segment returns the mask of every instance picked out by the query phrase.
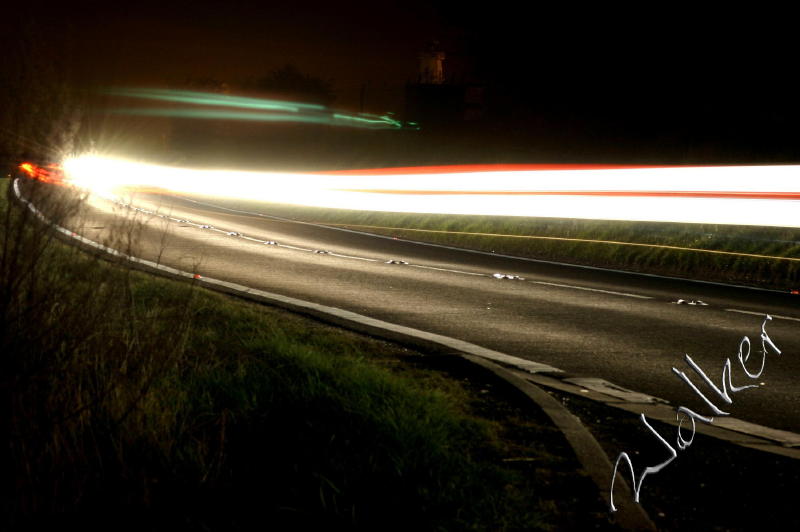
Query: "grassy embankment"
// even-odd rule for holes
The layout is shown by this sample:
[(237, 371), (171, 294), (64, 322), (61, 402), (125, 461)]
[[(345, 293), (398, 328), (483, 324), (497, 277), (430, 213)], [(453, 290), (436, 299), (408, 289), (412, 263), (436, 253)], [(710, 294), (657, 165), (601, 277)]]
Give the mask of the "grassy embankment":
[[(100, 259), (53, 240), (52, 233), (33, 220), (26, 209), (9, 208), (4, 178), (0, 213), (0, 395), (0, 431), (9, 436), (0, 456), (3, 484), (2, 529), (76, 521), (86, 527), (148, 528), (248, 529), (252, 527), (382, 530), (537, 529), (556, 519), (553, 512), (564, 503), (544, 487), (562, 459), (547, 454), (536, 437), (552, 429), (528, 425), (523, 444), (509, 445), (497, 423), (474, 417), (473, 405), (480, 403), (462, 385), (435, 372), (397, 363), (404, 349), (278, 311), (215, 294), (188, 283), (155, 278)], [(502, 460), (508, 456), (528, 456), (526, 474)], [(588, 482), (575, 471), (568, 471), (572, 495), (583, 493), (573, 481)]]
[[(716, 225), (510, 217), (388, 213), (326, 209), (269, 204), (230, 202), (235, 207), (306, 221), (338, 226), (406, 239), (532, 258), (705, 280), (766, 287), (784, 290), (800, 288), (800, 229)], [(746, 254), (788, 258), (794, 260), (754, 257)]]

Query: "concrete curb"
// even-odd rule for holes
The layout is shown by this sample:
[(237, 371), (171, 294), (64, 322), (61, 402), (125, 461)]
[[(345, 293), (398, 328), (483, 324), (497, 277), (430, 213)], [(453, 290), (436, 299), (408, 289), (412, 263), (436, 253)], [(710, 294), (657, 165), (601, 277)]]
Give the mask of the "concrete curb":
[[(533, 374), (512, 370), (520, 378), (533, 384), (595, 401), (626, 412), (638, 415), (644, 413), (648, 419), (653, 419), (677, 427), (679, 423), (676, 416), (676, 409), (666, 401), (634, 392), (630, 396), (618, 392), (615, 386), (602, 380), (605, 386), (597, 387), (591, 385), (592, 379), (562, 379), (542, 374)], [(800, 435), (751, 423), (728, 416), (715, 418), (713, 424), (697, 423), (696, 432), (733, 444), (795, 459), (800, 459)]]
[[(513, 372), (490, 361), (470, 354), (461, 354), (463, 358), (489, 371), (518, 390), (526, 397), (536, 403), (553, 422), (564, 435), (584, 468), (597, 486), (603, 499), (610, 505), (610, 481), (613, 471), (613, 467), (605, 452), (591, 433), (575, 416), (558, 401), (539, 387), (517, 375)], [(616, 524), (626, 530), (645, 530), (652, 531), (658, 530), (641, 505), (633, 502), (633, 494), (626, 482), (618, 477), (617, 512), (614, 517)]]

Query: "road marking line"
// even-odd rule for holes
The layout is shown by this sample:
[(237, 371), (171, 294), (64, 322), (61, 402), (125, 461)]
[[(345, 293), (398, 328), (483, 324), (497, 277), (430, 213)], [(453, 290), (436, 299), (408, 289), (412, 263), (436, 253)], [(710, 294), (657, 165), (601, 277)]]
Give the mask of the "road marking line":
[(343, 258), (357, 260), (372, 262), (380, 262), (376, 259), (366, 258), (362, 257), (352, 256), (334, 253), (329, 251), (328, 255)]
[[(231, 209), (193, 200), (186, 198), (182, 198), (195, 203), (208, 205), (212, 207), (226, 210), (259, 216), (267, 218), (272, 218), (272, 217), (258, 213), (246, 211), (240, 211), (235, 209)], [(353, 256), (328, 252), (327, 254), (335, 257), (372, 262), (382, 262), (377, 259)], [(313, 251), (313, 250), (305, 248), (284, 244), (276, 244), (280, 247), (301, 251)], [(243, 235), (239, 235), (241, 238), (260, 243), (266, 243), (266, 241)], [(208, 229), (222, 233), (228, 234), (229, 231), (217, 228), (212, 226)], [(168, 218), (171, 220), (177, 222), (181, 220), (177, 218)], [(198, 227), (202, 227), (202, 224), (196, 224), (189, 222), (187, 222)]]
[(700, 248), (659, 244), (653, 244), (593, 239), (589, 239), (531, 235), (473, 232), (426, 229), (415, 228), (340, 223), (318, 222), (308, 222), (315, 225), (325, 225), (339, 227), (350, 227), (424, 233), (447, 234), (494, 237), (524, 239), (556, 241), (574, 242), (650, 248), (697, 252), (722, 255), (738, 256), (773, 260), (800, 261), (800, 258), (794, 257), (777, 256)]
[(642, 299), (652, 299), (654, 297), (635, 294), (612, 291), (571, 285), (541, 281), (529, 281), (529, 282), (542, 285), (566, 288), (596, 292), (627, 297), (630, 297)]
[[(642, 299), (653, 299), (653, 297), (634, 294), (584, 287), (540, 281), (529, 281), (537, 284), (595, 292), (626, 297), (630, 297)], [(437, 267), (411, 264), (408, 266), (425, 269), (476, 276), (491, 277), (491, 275)], [(327, 253), (333, 256), (343, 258), (373, 262), (378, 262), (378, 260), (366, 258), (333, 253)], [(235, 212), (241, 212), (249, 214), (255, 214), (262, 217), (270, 217), (272, 216), (266, 215), (222, 207), (223, 209)], [(305, 251), (312, 251), (301, 248), (288, 245), (281, 245), (281, 247)], [(310, 225), (318, 225), (305, 222), (300, 222)], [(200, 204), (205, 203), (189, 200)], [(220, 207), (206, 204), (215, 207)]]
[[(636, 294), (628, 293), (571, 285), (541, 281), (530, 281), (531, 283), (549, 286), (574, 289), (641, 299), (654, 299), (653, 297)], [(305, 225), (319, 226), (321, 225), (309, 222), (301, 222), (265, 214), (223, 207), (204, 202), (183, 198), (193, 203), (210, 206), (214, 208), (219, 208), (224, 210), (258, 216), (258, 217), (275, 219), (283, 221), (289, 221)], [(491, 275), (429, 266), (410, 264), (409, 266), (426, 269), (476, 276), (491, 277)], [(331, 255), (343, 258), (373, 262), (379, 262), (378, 260), (352, 256), (330, 253)], [(281, 245), (281, 247), (305, 251), (312, 251), (288, 245)], [(357, 232), (344, 229), (344, 231)], [(338, 225), (336, 224), (327, 224), (330, 225)]]
[(281, 247), (296, 250), (310, 252), (314, 251), (312, 249), (299, 247), (286, 244), (278, 244), (278, 247)]
[(450, 272), (455, 273), (475, 276), (490, 277), (489, 275), (480, 273), (468, 272), (443, 268), (422, 265), (410, 264), (407, 266), (424, 269), (429, 269), (433, 270)]
[(393, 240), (442, 249), (447, 249), (467, 253), (503, 258), (540, 264), (546, 264), (594, 271), (620, 273), (627, 275), (692, 283), (772, 293), (785, 293), (780, 290), (763, 288), (712, 281), (707, 281), (691, 279), (611, 268), (607, 268), (541, 259), (537, 259), (479, 250), (405, 239), (335, 226), (328, 224), (323, 225), (282, 217), (255, 212), (233, 209), (195, 200), (186, 197), (181, 199), (194, 203), (239, 213), (249, 214), (278, 221), (312, 226), (388, 240)]
[(791, 317), (773, 314), (772, 313), (760, 312), (749, 311), (736, 309), (725, 309), (726, 311), (738, 313), (751, 315), (762, 316), (768, 314), (772, 317), (775, 318), (800, 322), (800, 318)]

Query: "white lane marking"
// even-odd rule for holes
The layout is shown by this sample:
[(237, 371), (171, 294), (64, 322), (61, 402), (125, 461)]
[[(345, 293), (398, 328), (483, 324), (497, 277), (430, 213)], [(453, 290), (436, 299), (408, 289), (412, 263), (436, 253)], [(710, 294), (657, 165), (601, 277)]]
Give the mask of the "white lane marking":
[(468, 272), (457, 270), (436, 267), (421, 265), (414, 264), (410, 264), (407, 266), (417, 268), (434, 270), (462, 274), (475, 276), (490, 277), (489, 275), (480, 273)]
[(372, 262), (380, 262), (376, 259), (374, 259), (362, 257), (352, 256), (329, 252), (328, 254), (331, 256), (357, 260)]
[(738, 313), (751, 315), (762, 316), (768, 314), (772, 317), (775, 318), (800, 322), (800, 318), (791, 317), (773, 314), (772, 313), (760, 312), (749, 311), (736, 309), (725, 309), (726, 311)]
[(304, 248), (290, 245), (286, 244), (277, 244), (278, 247), (281, 247), (300, 251), (313, 252), (313, 250), (309, 248)]
[[(231, 235), (231, 231), (212, 226), (202, 227), (208, 224), (199, 224), (183, 220), (183, 219), (169, 217), (169, 219), (175, 222), (180, 222), (187, 223), (196, 227), (203, 228), (210, 231)], [(340, 254), (329, 252), (324, 253), (341, 258), (371, 262), (380, 262), (376, 259)], [(279, 247), (300, 251), (310, 252), (315, 250), (307, 248), (300, 247), (284, 244), (275, 244)], [(265, 244), (269, 241), (259, 239), (240, 234), (234, 235), (257, 243)], [(129, 205), (124, 206), (143, 212), (151, 212)], [(256, 213), (252, 213), (245, 211), (234, 211), (237, 212), (243, 212), (250, 214), (267, 217)], [(203, 202), (196, 202), (193, 200), (188, 200), (193, 202), (203, 204)], [(210, 204), (205, 204), (213, 207), (217, 207)]]
[[(266, 218), (292, 222), (304, 225), (309, 225), (331, 229), (331, 227), (307, 222), (301, 222), (280, 217), (260, 213), (229, 208), (187, 198), (181, 198), (194, 203), (224, 210)], [(654, 297), (635, 294), (613, 291), (578, 286), (540, 281), (528, 281), (532, 283), (557, 287), (574, 289), (641, 299), (652, 299)], [(467, 275), (487, 277), (492, 277), (492, 275), (430, 266), (411, 264), (409, 266), (423, 269), (427, 269)], [(372, 262), (380, 262), (375, 259), (332, 253), (327, 253), (333, 256), (350, 259)], [(280, 247), (302, 251), (312, 251), (314, 250), (283, 244), (279, 244)], [(221, 232), (227, 232), (219, 229), (213, 228), (211, 229)], [(260, 242), (265, 242), (250, 238), (249, 239)], [(359, 231), (347, 231), (350, 232), (360, 233)]]
[(625, 270), (584, 265), (518, 256), (457, 247), (419, 241), (410, 240), (401, 238), (315, 223), (301, 221), (283, 217), (256, 212), (234, 209), (188, 198), (180, 198), (189, 202), (238, 213), (249, 214), (264, 218), (304, 225), (319, 227), (332, 230), (357, 234), (388, 240), (392, 240), (419, 245), (487, 256), (505, 258), (540, 264), (546, 264), (604, 272), (611, 272), (634, 276), (662, 279), (706, 285), (719, 286), (730, 288), (736, 288), (754, 291), (774, 293), (785, 293), (780, 290), (733, 284), (720, 282), (691, 279)]
[(635, 294), (620, 292), (585, 287), (556, 283), (541, 281), (528, 281), (534, 284), (538, 284), (542, 285), (581, 290), (621, 296), (642, 299), (652, 299), (654, 297)]
[(189, 197), (182, 197), (179, 199), (201, 205), (205, 205), (210, 207), (237, 213), (247, 214), (267, 218), (309, 225), (320, 225), (307, 222), (304, 222), (262, 213), (237, 209), (230, 208), (201, 201), (188, 198)]

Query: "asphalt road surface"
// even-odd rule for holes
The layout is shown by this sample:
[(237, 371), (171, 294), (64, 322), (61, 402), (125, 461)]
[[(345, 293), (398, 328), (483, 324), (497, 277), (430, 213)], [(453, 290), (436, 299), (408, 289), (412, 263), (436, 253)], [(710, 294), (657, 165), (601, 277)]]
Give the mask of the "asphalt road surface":
[[(118, 222), (133, 215), (146, 222), (135, 252), (142, 258), (255, 288), (337, 307), (391, 322), (461, 339), (515, 356), (548, 364), (575, 375), (596, 377), (709, 414), (710, 410), (671, 369), (682, 369), (715, 404), (737, 418), (792, 432), (800, 432), (800, 296), (538, 262), (445, 248), (303, 224), (235, 211), (231, 201), (223, 208), (188, 199), (140, 195), (135, 205), (173, 218), (160, 217), (98, 199), (84, 216), (80, 233), (99, 242), (124, 233)], [(783, 355), (767, 354), (763, 375), (754, 381), (745, 376), (736, 358), (741, 339), (748, 335), (754, 351), (748, 369), (756, 372), (760, 364), (761, 326), (767, 312), (775, 318), (766, 324), (766, 331)], [(688, 353), (716, 385), (721, 387), (723, 364), (731, 358), (734, 385), (762, 384), (731, 395), (733, 403), (726, 406), (683, 360)], [(702, 301), (707, 305), (677, 304), (678, 299)], [(494, 273), (515, 275), (524, 279), (496, 279)], [(392, 258), (409, 264), (387, 264)], [(265, 245), (263, 241), (276, 241), (279, 245)]]

